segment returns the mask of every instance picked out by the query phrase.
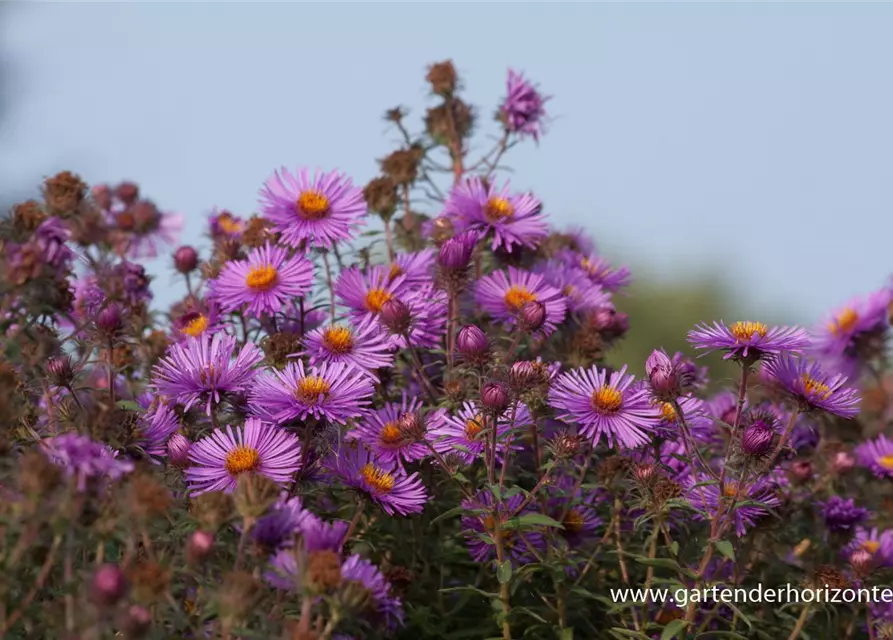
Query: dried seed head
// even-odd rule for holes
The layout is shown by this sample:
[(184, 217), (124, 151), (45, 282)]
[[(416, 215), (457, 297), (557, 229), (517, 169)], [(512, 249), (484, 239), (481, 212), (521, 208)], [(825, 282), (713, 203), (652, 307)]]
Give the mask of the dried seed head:
[(371, 180), (364, 189), (364, 195), (368, 208), (372, 211), (387, 219), (392, 215), (395, 210), (398, 203), (397, 185), (392, 177), (388, 176), (381, 176)]
[(241, 473), (239, 477), (237, 486), (233, 496), (237, 512), (243, 518), (256, 519), (263, 515), (279, 497), (281, 489), (276, 483), (265, 476), (252, 473)]
[(15, 205), (12, 211), (12, 218), (15, 229), (24, 233), (30, 233), (36, 230), (47, 217), (40, 204), (34, 200), (29, 200)]
[(198, 522), (202, 529), (216, 531), (224, 523), (232, 518), (234, 510), (233, 500), (231, 496), (221, 491), (216, 491), (202, 494), (192, 499), (191, 510), (194, 517)]
[(431, 65), (425, 79), (430, 83), (433, 93), (446, 97), (452, 95), (456, 89), (458, 78), (455, 68), (451, 60), (442, 61)]
[(419, 165), (424, 155), (424, 150), (418, 146), (413, 146), (407, 149), (399, 149), (379, 161), (382, 171), (388, 176), (398, 185), (409, 185), (413, 183), (417, 177)]
[(832, 566), (825, 565), (818, 567), (812, 575), (811, 584), (812, 588), (822, 589), (826, 587), (830, 589), (845, 589), (850, 585), (850, 581), (844, 573), (838, 569)]
[(271, 240), (277, 236), (270, 229), (269, 223), (265, 218), (255, 215), (250, 218), (246, 224), (241, 237), (242, 244), (250, 248), (256, 248), (264, 245), (266, 241)]
[(659, 477), (654, 483), (652, 489), (652, 496), (656, 504), (663, 504), (672, 499), (680, 497), (682, 493), (682, 488), (678, 483), (667, 477)]
[(262, 586), (256, 578), (249, 573), (241, 571), (233, 571), (224, 575), (222, 585), (219, 596), (220, 600), (220, 609), (223, 619), (230, 624), (236, 623), (252, 610), (258, 597), (261, 593)]
[(19, 458), (19, 466), (18, 485), (22, 494), (35, 500), (41, 500), (53, 492), (61, 484), (62, 474), (60, 468), (49, 460), (43, 453), (36, 451), (29, 451)]
[(74, 213), (85, 198), (87, 186), (75, 173), (64, 171), (44, 181), (44, 197), (47, 210), (54, 215), (64, 215)]
[(142, 560), (128, 571), (128, 577), (133, 587), (134, 598), (140, 602), (153, 603), (163, 598), (169, 586), (172, 574), (171, 570), (152, 560)]
[(165, 514), (168, 510), (172, 501), (169, 491), (150, 476), (145, 474), (139, 474), (131, 477), (129, 484), (128, 497), (128, 505), (133, 515), (140, 520), (145, 520)]
[(329, 550), (323, 550), (311, 553), (307, 560), (307, 571), (308, 579), (315, 589), (319, 592), (327, 592), (335, 589), (341, 584), (341, 561), (339, 555), (333, 551)]

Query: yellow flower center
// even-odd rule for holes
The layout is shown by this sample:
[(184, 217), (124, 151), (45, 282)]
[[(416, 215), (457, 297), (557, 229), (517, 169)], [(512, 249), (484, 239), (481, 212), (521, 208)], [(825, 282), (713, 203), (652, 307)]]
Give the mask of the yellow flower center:
[(478, 414), (473, 418), (465, 420), (465, 436), (467, 440), (474, 440), (480, 433), (483, 429), (484, 420), (482, 415)]
[(878, 464), (885, 469), (893, 471), (893, 455), (886, 455), (878, 458)]
[(379, 313), (384, 303), (391, 299), (391, 294), (380, 288), (374, 288), (369, 290), (365, 297), (365, 304), (368, 310), (374, 313)]
[(260, 462), (259, 452), (254, 448), (240, 445), (227, 453), (225, 461), (225, 468), (230, 475), (236, 475), (243, 472), (254, 471), (258, 466)]
[(832, 393), (829, 387), (822, 382), (815, 379), (808, 374), (804, 374), (801, 379), (805, 395), (810, 398), (817, 399), (826, 400)]
[(390, 445), (394, 445), (398, 443), (402, 440), (402, 434), (400, 429), (395, 422), (388, 422), (383, 425), (380, 434), (380, 440), (383, 444)]
[(319, 220), (324, 218), (328, 215), (330, 208), (329, 198), (320, 191), (311, 190), (302, 192), (297, 200), (296, 207), (299, 216), (306, 220)]
[(272, 288), (278, 281), (278, 274), (275, 268), (271, 265), (264, 265), (262, 266), (252, 267), (247, 274), (245, 282), (248, 287), (254, 290), (261, 291), (266, 291)]
[(661, 412), (662, 416), (665, 421), (670, 423), (675, 422), (677, 418), (677, 414), (672, 404), (667, 402), (663, 402), (665, 403), (661, 403)]
[(361, 470), (361, 473), (369, 485), (378, 493), (388, 493), (394, 488), (395, 480), (392, 475), (368, 462)]
[(760, 322), (744, 321), (740, 321), (733, 324), (730, 329), (731, 332), (739, 342), (749, 340), (756, 334), (761, 338), (766, 336), (768, 332), (768, 328), (766, 324)]
[(209, 325), (208, 318), (201, 314), (199, 314), (187, 323), (182, 329), (182, 332), (192, 337), (197, 337), (206, 331)]
[(724, 490), (724, 494), (726, 497), (733, 498), (737, 496), (738, 490), (738, 484), (734, 482), (728, 482), (725, 486)]
[(237, 221), (229, 214), (222, 214), (218, 217), (217, 224), (226, 234), (237, 234), (242, 232), (243, 226), (241, 222)]
[(875, 540), (867, 540), (861, 544), (862, 548), (872, 554), (875, 554), (880, 548), (880, 542)]
[(488, 200), (486, 207), (486, 216), (493, 220), (497, 220), (509, 218), (514, 214), (514, 208), (507, 198), (493, 197)]
[(578, 533), (583, 530), (584, 521), (583, 517), (576, 509), (570, 509), (563, 520), (563, 524), (566, 531), (570, 533)]
[(838, 314), (834, 321), (830, 322), (828, 327), (831, 332), (838, 335), (850, 332), (855, 326), (859, 319), (857, 312), (854, 309), (847, 307)]
[(323, 378), (319, 376), (307, 376), (299, 381), (298, 385), (295, 391), (296, 398), (307, 404), (315, 404), (319, 401), (321, 396), (324, 397), (328, 395), (330, 390), (330, 384)]
[(592, 395), (591, 402), (593, 409), (601, 413), (614, 413), (619, 410), (622, 404), (622, 393), (618, 390), (610, 386), (605, 386), (595, 391)]
[(504, 296), (504, 302), (507, 307), (514, 311), (519, 311), (526, 303), (538, 300), (536, 294), (532, 293), (524, 287), (517, 285), (512, 285), (506, 292)]
[(344, 354), (348, 353), (353, 349), (354, 343), (351, 330), (349, 328), (340, 326), (333, 326), (326, 329), (323, 334), (323, 343), (330, 352), (337, 354)]

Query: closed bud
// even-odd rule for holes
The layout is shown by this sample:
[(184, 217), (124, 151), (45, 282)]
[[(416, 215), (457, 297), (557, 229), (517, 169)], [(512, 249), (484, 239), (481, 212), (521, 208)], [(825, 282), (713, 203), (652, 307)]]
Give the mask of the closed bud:
[(509, 372), (509, 382), (516, 391), (523, 391), (528, 389), (537, 383), (539, 377), (534, 363), (529, 361), (520, 361), (513, 364)]
[(761, 456), (769, 452), (772, 446), (775, 433), (768, 425), (761, 421), (757, 421), (745, 429), (741, 439), (741, 447), (745, 454), (753, 456)]
[(865, 549), (859, 548), (850, 555), (849, 561), (856, 573), (862, 576), (866, 576), (872, 572), (876, 565), (874, 555)]
[(791, 465), (791, 473), (795, 480), (802, 482), (808, 481), (813, 476), (813, 470), (812, 463), (808, 460), (796, 460)]
[(856, 461), (853, 455), (846, 451), (838, 451), (833, 456), (831, 465), (834, 472), (841, 475), (849, 472), (854, 468)]
[(104, 564), (97, 569), (92, 578), (89, 591), (91, 600), (99, 606), (113, 606), (124, 597), (127, 591), (127, 581), (121, 569), (116, 564)]
[(107, 210), (111, 209), (112, 203), (112, 193), (107, 184), (94, 185), (90, 190), (92, 198), (98, 207), (103, 210)]
[(401, 434), (407, 441), (414, 442), (423, 441), (426, 434), (425, 423), (423, 418), (416, 412), (406, 412), (399, 416), (397, 424), (399, 430)]
[(197, 251), (192, 246), (180, 246), (174, 253), (174, 264), (177, 271), (183, 274), (187, 274), (195, 270), (198, 266), (199, 259)]
[(116, 303), (111, 303), (101, 310), (97, 317), (96, 322), (98, 328), (103, 332), (109, 335), (113, 335), (121, 330), (123, 323), (120, 309)]
[(498, 414), (503, 412), (507, 408), (509, 399), (506, 389), (500, 382), (489, 382), (482, 387), (481, 396), (481, 401), (483, 406), (493, 412)]
[(534, 300), (526, 303), (520, 310), (519, 317), (520, 326), (523, 331), (530, 332), (534, 332), (540, 329), (544, 326), (546, 319), (546, 309), (545, 304), (539, 301)]
[(443, 270), (450, 272), (456, 272), (465, 270), (468, 267), (471, 260), (478, 237), (477, 231), (468, 231), (455, 236), (445, 241), (440, 247), (438, 255), (438, 266)]
[(47, 363), (46, 370), (50, 381), (54, 386), (65, 387), (71, 383), (74, 374), (70, 358), (66, 355), (50, 358)]
[(488, 342), (486, 334), (478, 327), (474, 325), (467, 325), (462, 328), (457, 335), (456, 342), (456, 346), (457, 350), (464, 360), (473, 364), (483, 364), (488, 359)]
[(129, 182), (122, 182), (115, 188), (115, 196), (125, 204), (130, 205), (134, 203), (139, 196), (139, 187), (135, 183)]
[(570, 459), (577, 455), (580, 451), (582, 443), (582, 439), (578, 436), (565, 433), (561, 433), (555, 437), (551, 444), (551, 449), (555, 457), (559, 459)]
[(198, 564), (210, 555), (213, 549), (214, 543), (214, 534), (207, 531), (195, 531), (190, 536), (187, 542), (186, 553), (187, 561), (193, 564)]
[(170, 436), (167, 445), (168, 462), (173, 466), (180, 468), (185, 468), (190, 465), (189, 456), (191, 447), (191, 443), (186, 437), (179, 433), (175, 433)]
[(657, 477), (657, 470), (655, 465), (644, 463), (635, 466), (634, 471), (634, 475), (637, 481), (644, 487), (649, 487)]
[(121, 620), (121, 628), (126, 638), (135, 640), (144, 637), (150, 629), (152, 620), (150, 611), (142, 606), (134, 604), (129, 607)]
[(654, 350), (646, 361), (645, 369), (652, 390), (655, 397), (664, 401), (671, 402), (677, 399), (680, 394), (680, 382), (673, 362), (663, 350)]
[(411, 325), (411, 312), (408, 306), (399, 299), (390, 299), (382, 305), (379, 317), (382, 323), (393, 333), (399, 335), (406, 333)]

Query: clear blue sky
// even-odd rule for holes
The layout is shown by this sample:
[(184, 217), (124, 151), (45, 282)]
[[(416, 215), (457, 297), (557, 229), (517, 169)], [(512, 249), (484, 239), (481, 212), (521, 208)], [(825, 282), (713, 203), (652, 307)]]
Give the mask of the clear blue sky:
[(214, 204), (247, 213), (256, 205), (256, 191), (275, 167), (306, 165), (343, 169), (363, 184), (395, 140), (379, 117), (385, 109), (403, 102), (421, 116), (425, 102), (424, 66), (451, 56), (464, 77), (469, 99), (482, 106), (484, 124), (503, 93), (506, 67), (522, 69), (555, 98), (549, 105), (556, 121), (538, 148), (528, 144), (510, 157), (516, 187), (535, 189), (557, 224), (583, 224), (594, 232), (603, 251), (635, 261), (640, 277), (672, 277), (714, 273), (720, 260), (729, 285), (744, 296), (754, 315), (782, 308), (792, 319), (809, 321), (850, 295), (882, 285), (893, 268), (893, 82), (893, 6), (886, 4), (515, 4), (502, 3), (382, 4), (28, 3), (8, 7), (0, 31), (0, 46), (13, 71), (11, 112), (0, 134), (1, 190), (21, 189), (62, 168), (75, 168), (90, 182), (136, 179), (160, 205), (188, 215), (187, 239), (198, 238), (204, 214)]

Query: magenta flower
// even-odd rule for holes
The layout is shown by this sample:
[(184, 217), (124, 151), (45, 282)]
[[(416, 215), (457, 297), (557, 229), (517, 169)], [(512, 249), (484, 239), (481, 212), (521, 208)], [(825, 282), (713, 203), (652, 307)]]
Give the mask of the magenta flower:
[(172, 434), (179, 430), (180, 424), (176, 414), (170, 406), (163, 402), (159, 401), (152, 402), (152, 398), (148, 394), (140, 399), (140, 403), (147, 410), (139, 418), (136, 429), (136, 442), (142, 447), (146, 454), (154, 459), (163, 458), (167, 453), (167, 441)]
[[(736, 495), (738, 498), (734, 514), (735, 529), (737, 536), (741, 537), (762, 518), (770, 513), (767, 511), (780, 505), (780, 501), (774, 491), (775, 485), (765, 478), (761, 478), (748, 486), (740, 488), (734, 481), (725, 482), (724, 495), (721, 499), (719, 485), (708, 476), (702, 474), (689, 478), (686, 494), (693, 507), (713, 517), (723, 499), (731, 501)], [(702, 513), (694, 517), (700, 520), (706, 518)]]
[[(489, 489), (482, 489), (471, 499), (467, 499), (462, 502), (462, 507), (470, 513), (462, 517), (462, 523), (465, 528), (466, 545), (472, 558), (479, 563), (497, 558), (493, 538), (496, 533), (496, 524), (505, 525), (510, 518), (523, 514), (535, 513), (530, 506), (520, 509), (525, 498), (520, 494), (513, 495), (500, 503), (493, 514), (494, 498)], [(545, 547), (545, 541), (540, 531), (526, 529), (522, 531), (508, 528), (504, 529), (500, 528), (499, 534), (508, 557), (517, 565), (532, 562), (537, 558), (531, 549), (542, 551)]]
[(263, 354), (255, 344), (248, 343), (233, 357), (236, 347), (236, 338), (220, 333), (211, 336), (207, 332), (196, 338), (190, 338), (184, 343), (171, 345), (167, 355), (154, 368), (151, 386), (167, 399), (183, 404), (185, 411), (198, 402), (206, 402), (206, 411), (209, 416), (214, 405), (219, 405), (228, 395), (242, 393), (248, 390), (256, 375), (256, 366), (263, 358)]
[(859, 550), (867, 551), (871, 556), (876, 566), (888, 567), (893, 566), (893, 530), (886, 530), (880, 531), (875, 527), (868, 529), (860, 526), (856, 528), (854, 536), (847, 548), (850, 554)]
[(435, 249), (427, 248), (420, 251), (409, 253), (400, 253), (395, 256), (394, 261), (389, 265), (388, 276), (392, 279), (402, 275), (404, 286), (411, 288), (433, 284), (433, 270), (435, 258)]
[(861, 466), (868, 468), (876, 477), (893, 479), (893, 441), (887, 438), (884, 434), (880, 434), (875, 440), (869, 440), (864, 442), (857, 447), (854, 452)]
[(782, 353), (798, 353), (808, 346), (809, 340), (805, 332), (797, 327), (770, 327), (763, 323), (751, 321), (739, 321), (728, 327), (721, 320), (711, 326), (706, 324), (700, 325), (688, 333), (688, 340), (695, 348), (704, 350), (708, 353), (715, 350), (722, 350), (726, 352), (724, 359), (736, 359), (765, 360), (773, 358)]
[(215, 207), (212, 211), (209, 219), (210, 233), (212, 239), (240, 239), (245, 228), (244, 221), (240, 218), (225, 210), (220, 210)]
[(814, 330), (813, 335), (815, 355), (823, 361), (835, 366), (851, 377), (856, 377), (862, 364), (884, 350), (884, 340), (889, 324), (889, 311), (893, 296), (893, 289), (886, 287), (865, 297), (854, 298), (827, 318), (823, 325)]
[(615, 441), (628, 448), (633, 448), (649, 442), (649, 433), (655, 431), (662, 419), (662, 414), (652, 404), (649, 391), (645, 385), (634, 385), (634, 376), (626, 374), (626, 366), (610, 375), (603, 369), (594, 366), (589, 369), (576, 369), (559, 376), (549, 391), (549, 403), (559, 411), (557, 418), (578, 425), (580, 434), (592, 440), (596, 446), (603, 436), (607, 439), (608, 446), (612, 448)]
[(394, 356), (390, 338), (373, 318), (367, 318), (354, 325), (344, 323), (317, 328), (306, 335), (304, 340), (305, 350), (300, 355), (308, 355), (311, 366), (321, 363), (346, 363), (361, 371), (369, 373), (376, 381), (375, 369), (393, 366)]
[(560, 291), (565, 297), (569, 311), (573, 313), (589, 311), (604, 307), (610, 303), (611, 297), (610, 293), (599, 285), (594, 283), (580, 268), (570, 268), (562, 262), (557, 260), (551, 260), (535, 266), (534, 271), (543, 275), (545, 282)]
[(367, 375), (358, 375), (358, 371), (351, 365), (343, 362), (327, 363), (306, 369), (303, 362), (299, 360), (287, 364), (283, 370), (271, 370), (258, 378), (251, 392), (250, 405), (255, 414), (272, 422), (280, 423), (298, 419), (305, 420), (310, 416), (342, 424), (349, 419), (363, 415), (373, 393), (373, 384)]
[[(445, 417), (441, 424), (429, 432), (434, 440), (434, 447), (440, 454), (453, 454), (465, 464), (470, 464), (484, 455), (486, 434), (482, 433), (485, 427), (484, 411), (474, 403), (465, 402), (455, 415)], [(525, 429), (532, 423), (530, 413), (526, 405), (519, 403), (513, 414), (511, 406), (498, 417), (496, 426), (497, 446), (497, 457), (501, 461), (515, 434), (516, 430)]]
[(504, 123), (507, 131), (517, 134), (522, 137), (529, 135), (538, 141), (540, 135), (546, 131), (544, 127), (546, 118), (544, 105), (551, 97), (542, 95), (534, 85), (524, 78), (523, 74), (517, 73), (509, 68), (507, 79), (507, 96), (499, 112), (500, 118)]
[(542, 329), (543, 335), (550, 335), (565, 318), (567, 307), (564, 297), (557, 289), (545, 283), (542, 275), (510, 267), (506, 271), (497, 271), (479, 280), (475, 293), (475, 298), (482, 310), (490, 314), (493, 318), (510, 326), (517, 324), (520, 311), (528, 302), (537, 301), (545, 304), (546, 314), (545, 323)]
[(275, 232), (280, 233), (283, 242), (294, 247), (299, 247), (304, 244), (330, 249), (335, 243), (352, 239), (354, 229), (362, 224), (362, 219), (367, 210), (362, 189), (353, 186), (351, 180), (337, 172), (321, 172), (311, 175), (307, 168), (299, 169), (293, 176), (287, 169), (283, 168), (267, 180), (261, 191), (261, 208), (265, 217), (273, 223)]
[(257, 317), (265, 313), (271, 314), (280, 311), (291, 299), (304, 296), (311, 288), (313, 283), (313, 267), (310, 261), (300, 255), (288, 256), (287, 250), (267, 244), (251, 251), (247, 259), (227, 262), (218, 278), (211, 283), (212, 294), (224, 311), (235, 311), (244, 308), (248, 314)]
[(387, 402), (381, 409), (371, 410), (346, 436), (349, 440), (357, 440), (370, 449), (374, 456), (384, 464), (390, 465), (422, 460), (431, 453), (425, 442), (420, 442), (404, 431), (401, 421), (409, 418), (422, 421), (419, 430), (426, 433), (431, 433), (442, 423), (446, 412), (442, 409), (434, 410), (425, 415), (420, 414), (421, 402), (418, 397), (408, 398), (405, 391), (400, 403)]
[[(409, 341), (414, 347), (429, 348), (436, 348), (440, 346), (446, 330), (447, 316), (447, 298), (444, 291), (430, 287), (422, 287), (404, 295), (400, 300), (407, 306), (409, 313), (409, 325), (406, 332), (409, 337)], [(391, 337), (392, 344), (400, 348), (408, 348), (407, 341), (403, 335), (395, 335)]]
[(548, 228), (541, 211), (541, 202), (531, 194), (510, 195), (508, 182), (499, 190), (493, 183), (486, 189), (479, 177), (472, 177), (454, 187), (445, 205), (445, 213), (451, 217), (458, 230), (462, 231), (473, 230), (482, 234), (492, 233), (493, 237), (491, 245), (493, 250), (500, 248), (510, 249), (514, 245), (522, 245), (534, 249), (548, 234)]
[(116, 481), (132, 471), (135, 467), (130, 461), (117, 459), (118, 453), (104, 444), (96, 442), (87, 436), (71, 432), (40, 441), (41, 449), (48, 459), (61, 468), (65, 476), (75, 480), (79, 491), (85, 491), (89, 481)]
[(254, 418), (249, 418), (243, 427), (216, 429), (207, 437), (194, 443), (191, 448), (189, 456), (192, 465), (184, 471), (191, 494), (196, 495), (211, 491), (224, 491), (229, 493), (235, 490), (241, 473), (256, 473), (284, 486), (291, 482), (301, 465), (301, 448), (296, 436), (282, 429), (262, 422)]
[(377, 617), (381, 619), (388, 628), (393, 629), (403, 624), (403, 607), (400, 599), (392, 595), (391, 586), (379, 569), (358, 555), (354, 554), (347, 558), (341, 566), (341, 576), (343, 580), (355, 582), (363, 586), (368, 594)]
[(860, 400), (857, 390), (846, 386), (847, 378), (841, 374), (831, 375), (822, 371), (817, 363), (785, 355), (765, 364), (764, 368), (765, 374), (796, 400), (803, 411), (817, 409), (846, 418), (851, 418), (858, 414)]
[(404, 285), (405, 276), (399, 275), (392, 277), (387, 269), (379, 264), (369, 268), (365, 273), (357, 267), (348, 268), (342, 271), (335, 285), (335, 292), (337, 297), (350, 311), (351, 318), (358, 322), (363, 320), (368, 315), (378, 315), (384, 303), (392, 299), (398, 298), (407, 291)]
[(196, 338), (206, 333), (210, 336), (223, 329), (217, 304), (213, 299), (199, 300), (191, 298), (185, 309), (181, 314), (173, 319), (172, 326), (173, 335), (180, 343), (191, 338)]
[(397, 466), (378, 460), (363, 446), (345, 446), (331, 458), (328, 464), (331, 471), (347, 485), (359, 491), (378, 504), (389, 515), (399, 514), (403, 516), (421, 512), (429, 498), (417, 473), (407, 474)]

